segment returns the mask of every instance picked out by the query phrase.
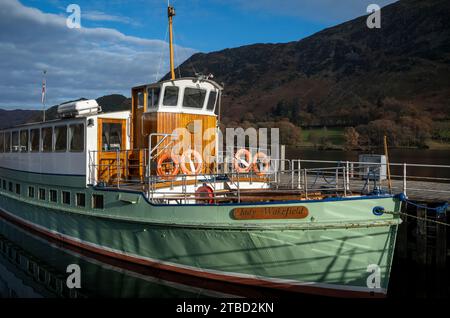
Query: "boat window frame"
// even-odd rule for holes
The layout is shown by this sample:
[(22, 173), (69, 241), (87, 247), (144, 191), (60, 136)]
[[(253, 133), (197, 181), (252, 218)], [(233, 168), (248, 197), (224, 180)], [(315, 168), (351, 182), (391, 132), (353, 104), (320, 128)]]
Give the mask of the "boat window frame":
[[(41, 141), (40, 151), (44, 153), (49, 153), (53, 152), (53, 145), (54, 135), (53, 137), (54, 131), (53, 126), (47, 126), (41, 128), (41, 133), (40, 137)], [(44, 138), (44, 130), (50, 130), (50, 132), (49, 136), (51, 137), (50, 144), (50, 150), (46, 150), (45, 147), (46, 144)]]
[[(19, 135), (19, 142), (20, 152), (23, 153), (28, 153), (29, 151), (29, 130), (27, 129), (21, 129)], [(24, 140), (24, 145), (23, 145), (22, 141), (23, 143), (22, 137), (23, 139), (23, 134), (26, 134), (26, 140)], [(24, 147), (26, 148), (23, 148)]]
[[(148, 86), (145, 91), (147, 96), (146, 103), (147, 101), (147, 110), (157, 110), (161, 104), (161, 94), (163, 91), (161, 85), (156, 85), (158, 86)], [(149, 91), (153, 91), (152, 92), (152, 97), (156, 95), (153, 92), (156, 89), (160, 90), (159, 91), (158, 98), (156, 104), (154, 102), (154, 98), (152, 98), (152, 103), (149, 103), (150, 99), (150, 96)]]
[[(19, 153), (20, 151), (20, 130), (15, 130), (11, 132), (11, 152), (15, 153)], [(14, 146), (14, 138), (16, 135), (17, 139), (17, 144), (18, 145)], [(16, 149), (13, 148), (16, 147)]]
[[(66, 124), (62, 125), (55, 125), (53, 128), (53, 151), (57, 153), (66, 153), (68, 150), (68, 128)], [(57, 150), (57, 145), (56, 130), (59, 128), (65, 128), (65, 148), (62, 150)]]
[[(11, 153), (11, 131), (8, 131), (4, 132), (4, 138), (5, 142), (4, 147), (5, 153)], [(7, 137), (8, 135), (8, 139)]]
[[(180, 95), (181, 97), (180, 91), (181, 93), (181, 88), (180, 86), (172, 85), (167, 85), (163, 87), (165, 88), (164, 89), (161, 96), (162, 96), (162, 100), (161, 104), (163, 107), (167, 107), (171, 109), (178, 107), (180, 100)], [(177, 89), (177, 96), (175, 105), (168, 105), (165, 103), (166, 93), (166, 91), (169, 89)]]
[[(210, 89), (212, 90), (209, 90), (208, 96), (206, 104), (206, 110), (210, 112), (214, 113), (217, 106), (218, 97), (219, 95), (219, 91), (215, 89)], [(211, 94), (215, 94), (216, 95), (214, 101), (212, 110), (211, 108), (210, 110), (209, 105)]]
[[(29, 132), (29, 152), (32, 153), (37, 153), (41, 151), (41, 129), (39, 128), (31, 128)], [(33, 140), (32, 136), (34, 131), (38, 131), (37, 141), (38, 141), (37, 149), (35, 149), (33, 144)]]
[[(86, 136), (85, 127), (84, 123), (80, 122), (82, 123), (72, 123), (68, 125), (68, 151), (74, 153), (81, 153), (85, 152)], [(72, 147), (72, 139), (73, 141), (72, 129), (70, 129), (74, 126), (81, 126), (82, 136), (81, 140), (82, 144), (81, 143), (82, 147), (81, 150), (73, 150)]]
[(58, 203), (58, 190), (54, 189), (51, 189), (47, 192), (49, 193), (48, 198), (49, 196), (49, 202), (56, 203)]
[[(208, 89), (206, 88), (201, 88), (194, 86), (185, 86), (183, 89), (181, 104), (181, 107), (184, 109), (199, 110), (197, 111), (204, 110), (205, 106), (206, 98), (208, 93)], [(193, 89), (198, 90), (205, 91), (205, 95), (203, 101), (202, 107), (197, 107), (185, 106), (184, 102), (185, 100), (186, 94), (186, 90), (189, 89)]]
[(2, 132), (0, 132), (0, 153), (4, 153), (5, 151), (5, 134), (2, 130)]

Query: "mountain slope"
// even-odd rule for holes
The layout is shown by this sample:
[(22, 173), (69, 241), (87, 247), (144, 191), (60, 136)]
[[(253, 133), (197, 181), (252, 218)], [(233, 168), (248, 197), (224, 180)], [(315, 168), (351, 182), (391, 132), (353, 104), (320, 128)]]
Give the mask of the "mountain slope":
[(206, 54), (196, 54), (180, 66), (184, 75), (192, 75), (196, 72), (215, 75), (215, 80), (225, 84), (225, 96), (223, 102), (224, 122), (251, 120), (268, 120), (278, 115), (288, 117), (297, 125), (337, 125), (344, 126), (364, 124), (383, 116), (383, 103), (388, 98), (394, 98), (410, 105), (434, 119), (450, 118), (450, 18), (450, 1), (444, 0), (423, 1), (419, 0), (403, 0), (382, 9), (382, 29), (367, 29), (365, 16), (323, 31), (300, 41), (283, 44), (258, 44)]

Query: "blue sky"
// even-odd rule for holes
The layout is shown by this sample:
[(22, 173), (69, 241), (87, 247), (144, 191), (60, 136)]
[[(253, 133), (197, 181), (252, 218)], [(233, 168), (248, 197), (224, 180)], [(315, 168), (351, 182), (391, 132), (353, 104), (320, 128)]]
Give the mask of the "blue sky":
[[(167, 27), (167, 0), (0, 0), (0, 69), (3, 75), (0, 79), (0, 108), (39, 108), (42, 77), (42, 69), (48, 70), (47, 91), (48, 106), (77, 98), (96, 98), (107, 94), (118, 93), (128, 96), (132, 86), (156, 81), (168, 71), (168, 50), (165, 38)], [(367, 6), (374, 2), (383, 6), (395, 0), (177, 0), (171, 0), (177, 11), (175, 22), (176, 64), (180, 63), (196, 52), (208, 52), (255, 43), (274, 43), (295, 41), (326, 28), (365, 14)], [(81, 19), (82, 29), (68, 29), (65, 23), (68, 14), (65, 9), (73, 2), (81, 7)]]

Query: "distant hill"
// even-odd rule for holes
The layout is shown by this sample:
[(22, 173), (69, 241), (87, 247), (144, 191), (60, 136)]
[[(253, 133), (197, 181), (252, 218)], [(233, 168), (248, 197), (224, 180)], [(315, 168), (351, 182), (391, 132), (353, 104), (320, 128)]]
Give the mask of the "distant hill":
[(27, 122), (31, 119), (36, 117), (39, 113), (42, 114), (42, 112), (33, 110), (6, 110), (0, 109), (0, 129), (1, 129), (21, 124)]
[[(42, 121), (42, 111), (32, 110), (13, 110), (15, 111), (1, 110), (0, 108), (0, 128), (5, 128), (14, 126), (19, 125), (25, 123), (37, 122)], [(114, 94), (101, 97), (97, 99), (97, 103), (101, 106), (104, 113), (115, 112), (125, 110), (131, 110), (131, 101), (132, 100), (122, 95)], [(57, 118), (57, 109), (58, 105), (50, 107), (46, 111), (46, 119), (49, 120)], [(85, 98), (81, 98), (73, 101), (85, 100)]]
[(322, 31), (300, 41), (282, 44), (257, 44), (205, 54), (197, 53), (181, 65), (183, 75), (192, 76), (195, 72), (214, 75), (217, 82), (224, 83), (225, 93), (222, 110), (225, 122), (253, 122), (287, 118), (298, 126), (358, 126), (384, 117), (388, 110), (385, 101), (391, 99), (408, 104), (425, 116), (438, 120), (450, 119), (450, 0), (403, 0), (382, 8), (382, 29), (367, 29), (365, 16)]

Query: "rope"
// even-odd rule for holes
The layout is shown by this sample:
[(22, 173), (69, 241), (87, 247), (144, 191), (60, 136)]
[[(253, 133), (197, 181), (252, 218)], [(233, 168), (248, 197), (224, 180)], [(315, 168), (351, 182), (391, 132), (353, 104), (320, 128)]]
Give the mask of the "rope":
[[(160, 61), (159, 59), (158, 69), (157, 73), (155, 77), (155, 82), (159, 81), (160, 80), (159, 75), (160, 77), (160, 72), (163, 58), (164, 54), (164, 48), (162, 48), (161, 52)], [(167, 26), (165, 35), (164, 40), (164, 42), (165, 44), (167, 39), (169, 27)]]
[(434, 220), (427, 218), (420, 217), (407, 214), (408, 213), (399, 212), (387, 211), (383, 211), (383, 213), (393, 215), (410, 217), (415, 219), (427, 222), (429, 222), (445, 226), (450, 227), (450, 224)]

